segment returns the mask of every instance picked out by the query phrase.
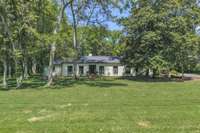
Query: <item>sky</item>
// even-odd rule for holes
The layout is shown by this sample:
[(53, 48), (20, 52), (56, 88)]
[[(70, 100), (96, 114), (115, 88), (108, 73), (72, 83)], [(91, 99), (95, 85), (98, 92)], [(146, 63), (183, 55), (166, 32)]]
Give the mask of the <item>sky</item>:
[[(109, 29), (112, 30), (122, 30), (120, 29), (124, 28), (115, 22), (109, 21), (105, 24), (107, 24)], [(124, 17), (128, 17), (129, 15), (129, 11), (128, 10), (124, 11), (121, 13), (117, 10), (115, 10), (117, 9), (113, 10), (112, 14), (115, 16), (117, 16), (119, 18)]]
[[(122, 30), (123, 27), (118, 24), (117, 23), (112, 21), (113, 20), (108, 20), (104, 22), (104, 25), (108, 27), (109, 30)], [(125, 17), (129, 16), (129, 11), (127, 10), (123, 10), (125, 11), (121, 12), (117, 9), (112, 9), (112, 15), (118, 18)], [(70, 9), (67, 9), (66, 12), (67, 15), (68, 13), (68, 18), (71, 23), (72, 21), (72, 17)], [(99, 18), (101, 18), (104, 16), (99, 15)]]

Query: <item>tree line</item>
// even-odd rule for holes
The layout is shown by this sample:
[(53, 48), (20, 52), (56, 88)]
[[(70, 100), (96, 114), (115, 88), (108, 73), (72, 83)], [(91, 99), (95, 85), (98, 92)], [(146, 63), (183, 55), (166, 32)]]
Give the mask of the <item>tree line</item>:
[[(199, 62), (199, 48), (200, 40), (197, 31), (200, 20), (200, 13), (199, 2), (195, 0), (107, 0), (30, 0), (0, 0), (0, 71), (2, 74), (3, 87), (8, 88), (7, 78), (16, 78), (16, 87), (18, 88), (22, 85), (23, 80), (34, 74), (43, 72), (43, 67), (49, 65), (49, 73), (47, 86), (51, 85), (53, 81), (53, 73), (54, 61), (57, 59), (79, 58), (81, 56), (91, 53), (94, 55), (111, 55), (123, 57), (123, 63), (127, 66), (135, 68), (136, 72), (140, 69), (145, 69), (147, 76), (150, 69), (153, 70), (154, 75), (162, 70), (177, 70), (183, 74), (185, 71), (193, 69)], [(109, 30), (105, 23), (107, 20), (113, 21), (122, 26), (122, 30)], [(129, 16), (120, 18), (113, 14), (113, 10), (117, 10), (121, 12), (129, 10)], [(76, 70), (78, 64), (74, 64)]]
[(136, 71), (141, 68), (146, 70), (146, 76), (149, 72), (149, 69), (153, 70), (153, 75), (159, 74), (163, 70), (167, 71), (174, 70), (182, 73), (182, 78), (185, 71), (191, 70), (195, 68), (196, 64), (198, 64), (200, 60), (199, 56), (200, 44), (200, 39), (199, 35), (197, 31), (200, 25), (200, 12), (199, 1), (195, 0), (139, 0), (132, 5), (131, 14), (129, 17), (121, 20), (122, 25), (124, 25), (124, 31), (126, 35), (126, 49), (124, 55), (124, 63), (132, 67), (136, 68)]
[(3, 74), (3, 87), (7, 89), (7, 79), (11, 77), (16, 78), (16, 87), (19, 88), (22, 84), (24, 79), (27, 79), (31, 74), (42, 73), (45, 64), (49, 66), (49, 73), (47, 86), (51, 86), (53, 79), (53, 62), (57, 59), (78, 58), (83, 55), (91, 53), (94, 55), (119, 55), (121, 51), (121, 44), (120, 46), (122, 35), (120, 31), (110, 31), (103, 23), (109, 19), (111, 20), (115, 19), (111, 10), (115, 8), (120, 9), (121, 2), (92, 0), (16, 0), (0, 0), (0, 63), (1, 61), (0, 69)]

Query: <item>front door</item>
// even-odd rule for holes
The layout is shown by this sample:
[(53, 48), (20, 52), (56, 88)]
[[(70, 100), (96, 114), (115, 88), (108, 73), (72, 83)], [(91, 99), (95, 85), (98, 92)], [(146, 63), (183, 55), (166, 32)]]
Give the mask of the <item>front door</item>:
[(89, 74), (96, 74), (96, 65), (89, 65)]

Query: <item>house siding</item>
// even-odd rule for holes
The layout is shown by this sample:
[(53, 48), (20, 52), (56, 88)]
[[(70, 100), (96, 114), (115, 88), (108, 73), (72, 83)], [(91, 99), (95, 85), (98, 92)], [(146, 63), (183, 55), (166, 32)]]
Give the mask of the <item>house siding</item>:
[[(82, 75), (79, 76), (87, 76), (87, 75), (89, 71), (89, 65), (96, 65), (96, 71), (99, 75), (99, 68), (100, 66), (104, 66), (104, 74), (101, 75), (104, 76), (135, 76), (135, 70), (133, 69), (131, 69), (131, 73), (129, 74), (125, 74), (125, 66), (121, 65), (122, 64), (101, 63), (96, 63), (98, 64), (92, 63), (85, 63), (87, 64), (80, 63), (82, 64), (78, 64), (77, 70), (79, 74), (79, 66), (83, 66), (84, 67), (83, 70), (84, 70)], [(60, 65), (56, 65), (54, 71), (54, 75), (57, 76), (65, 76), (63, 77), (69, 76), (73, 76), (74, 72), (74, 64), (70, 63), (64, 63)], [(113, 73), (113, 67), (116, 66), (118, 67), (118, 73), (116, 74)], [(68, 72), (68, 68), (69, 66), (73, 66), (72, 67), (73, 72), (70, 75)], [(48, 74), (48, 67), (45, 67), (44, 76), (47, 76)]]
[[(64, 64), (62, 64), (62, 76), (72, 76), (73, 75), (68, 73), (68, 66), (72, 66), (72, 71), (74, 71), (74, 67), (73, 64), (66, 64), (64, 63)], [(73, 72), (72, 73), (73, 73)]]
[(61, 76), (62, 72), (62, 68), (61, 65), (56, 65), (54, 71), (54, 75), (57, 76)]
[[(118, 59), (114, 58), (113, 59), (112, 61), (108, 60), (112, 57), (100, 56), (97, 56), (93, 57), (85, 57), (85, 59), (86, 63), (85, 64), (83, 60), (82, 63), (78, 63), (77, 68), (78, 75), (79, 73), (79, 66), (83, 66), (83, 74), (79, 75), (81, 76), (87, 76), (89, 71), (90, 65), (96, 65), (96, 71), (98, 75), (99, 73), (99, 68), (100, 66), (104, 66), (104, 74), (100, 74), (103, 76), (136, 76), (135, 71), (132, 67), (130, 70), (130, 73), (127, 74), (126, 71), (125, 66), (120, 64), (120, 61), (115, 61)], [(73, 62), (62, 62), (59, 64), (55, 64), (53, 75), (56, 76), (73, 76), (74, 74), (74, 66)], [(48, 75), (48, 67), (46, 67), (45, 66), (43, 75), (46, 76)], [(116, 66), (118, 67), (118, 73), (115, 74), (113, 70), (113, 67)], [(68, 68), (70, 67), (68, 66), (72, 66), (72, 71), (71, 73), (67, 73), (69, 72)], [(92, 61), (94, 58), (96, 62), (91, 63), (87, 60), (89, 59), (93, 59), (89, 61)], [(104, 63), (100, 63), (102, 60), (103, 58)]]

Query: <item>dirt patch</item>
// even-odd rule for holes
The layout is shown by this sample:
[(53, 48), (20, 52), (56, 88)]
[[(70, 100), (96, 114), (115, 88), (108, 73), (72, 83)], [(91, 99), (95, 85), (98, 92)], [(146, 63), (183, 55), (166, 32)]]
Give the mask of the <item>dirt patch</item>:
[(141, 121), (137, 123), (138, 126), (142, 128), (151, 128), (151, 123), (148, 121)]
[(62, 109), (62, 108), (66, 108), (68, 106), (66, 105), (59, 105), (58, 107)]
[(23, 110), (23, 113), (27, 114), (32, 113), (32, 110)]
[(72, 106), (72, 105), (73, 104), (69, 103), (64, 105), (60, 105), (57, 107), (61, 108), (64, 108)]
[(46, 109), (42, 109), (37, 113), (47, 113), (48, 111)]
[(88, 106), (90, 104), (87, 103), (85, 103), (81, 105), (85, 106)]
[(19, 130), (15, 133), (33, 133), (30, 131), (23, 131)]
[(39, 114), (49, 114), (53, 111), (45, 109), (41, 109), (38, 113)]
[(70, 103), (67, 104), (68, 107), (73, 105)]
[(29, 118), (28, 121), (31, 122), (35, 122), (44, 120), (52, 117), (56, 115), (52, 114), (50, 115), (42, 116)]

